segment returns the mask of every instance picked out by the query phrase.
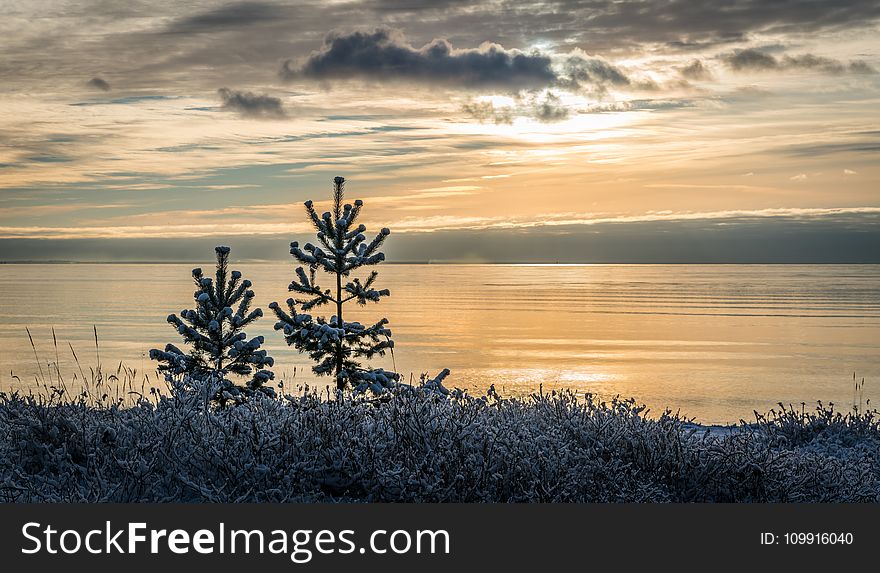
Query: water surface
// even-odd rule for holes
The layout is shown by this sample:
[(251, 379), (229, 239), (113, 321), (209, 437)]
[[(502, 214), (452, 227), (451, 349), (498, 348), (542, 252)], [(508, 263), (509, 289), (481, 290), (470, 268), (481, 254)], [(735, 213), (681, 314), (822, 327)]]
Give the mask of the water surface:
[[(866, 378), (864, 399), (880, 397), (880, 266), (838, 265), (381, 265), (379, 286), (390, 288), (393, 296), (348, 315), (364, 322), (386, 315), (397, 346), (395, 353), (374, 364), (410, 375), (451, 368), (449, 384), (482, 393), (491, 383), (502, 393), (517, 394), (561, 388), (610, 396), (633, 396), (656, 410), (671, 407), (705, 422), (731, 422), (771, 408), (778, 402), (813, 405), (819, 398), (847, 409), (853, 405), (853, 371)], [(71, 343), (86, 366), (96, 364), (92, 325), (98, 330), (101, 362), (105, 365), (122, 362), (141, 371), (150, 369), (148, 349), (181, 342), (164, 317), (192, 305), (191, 264), (124, 264), (18, 265), (0, 265), (0, 388), (32, 388), (39, 370), (24, 329), (27, 325), (33, 334), (42, 368), (56, 360), (51, 331), (55, 327), (61, 372), (72, 375), (76, 368), (67, 343)], [(271, 300), (285, 301), (294, 266), (286, 263), (244, 263), (232, 265), (255, 283), (256, 302), (265, 309)], [(275, 372), (288, 380), (320, 382), (310, 376), (308, 358), (287, 347), (267, 314), (248, 334), (263, 334), (276, 363)]]

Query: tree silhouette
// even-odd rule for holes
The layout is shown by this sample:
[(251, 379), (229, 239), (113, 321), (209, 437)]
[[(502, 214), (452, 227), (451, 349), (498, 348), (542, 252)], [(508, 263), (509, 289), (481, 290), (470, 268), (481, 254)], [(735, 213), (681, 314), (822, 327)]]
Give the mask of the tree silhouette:
[[(192, 348), (188, 354), (172, 344), (168, 344), (163, 351), (156, 349), (150, 350), (150, 358), (160, 362), (159, 370), (174, 374), (186, 375), (196, 379), (204, 379), (211, 374), (222, 379), (222, 384), (214, 399), (223, 406), (228, 402), (238, 402), (256, 392), (274, 396), (274, 390), (264, 385), (274, 378), (274, 373), (263, 368), (273, 365), (274, 361), (261, 346), (264, 341), (262, 335), (248, 340), (243, 329), (262, 316), (262, 309), (250, 310), (254, 295), (250, 280), (243, 279), (240, 271), (228, 271), (229, 246), (217, 246), (215, 250), (217, 260), (215, 280), (204, 276), (201, 268), (192, 269), (192, 275), (197, 288), (194, 294), (196, 309), (180, 311), (180, 318), (172, 313), (166, 319)], [(242, 385), (237, 385), (226, 379), (228, 373), (251, 377)]]
[[(334, 180), (332, 211), (318, 215), (311, 200), (304, 202), (307, 213), (317, 232), (318, 246), (307, 242), (301, 249), (298, 242), (292, 242), (290, 252), (301, 265), (296, 270), (296, 277), (288, 287), (296, 296), (287, 300), (288, 313), (275, 302), (269, 304), (279, 318), (274, 329), (282, 330), (288, 344), (307, 354), (317, 363), (312, 369), (316, 375), (335, 375), (338, 390), (350, 385), (357, 391), (371, 390), (381, 392), (399, 379), (399, 374), (381, 369), (371, 369), (362, 365), (362, 360), (384, 355), (387, 350), (394, 351), (387, 319), (383, 318), (371, 326), (365, 326), (357, 322), (346, 322), (343, 318), (344, 305), (353, 301), (362, 306), (389, 295), (388, 289), (377, 290), (374, 286), (378, 274), (374, 269), (363, 283), (359, 278), (348, 279), (353, 271), (383, 262), (386, 256), (377, 250), (391, 232), (385, 227), (369, 242), (365, 236), (366, 227), (362, 224), (354, 225), (364, 203), (360, 200), (343, 205), (344, 178), (337, 176)], [(319, 269), (335, 278), (335, 290), (324, 289), (316, 283), (316, 274)], [(308, 311), (326, 304), (336, 305), (336, 314), (329, 318), (312, 316)]]

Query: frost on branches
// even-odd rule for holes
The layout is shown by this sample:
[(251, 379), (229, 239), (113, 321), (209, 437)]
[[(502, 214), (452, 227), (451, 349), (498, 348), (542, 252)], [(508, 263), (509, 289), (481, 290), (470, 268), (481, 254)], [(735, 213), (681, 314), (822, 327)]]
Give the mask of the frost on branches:
[[(220, 379), (219, 387), (214, 394), (213, 400), (223, 406), (229, 403), (238, 403), (258, 392), (274, 397), (274, 390), (265, 385), (274, 378), (274, 373), (264, 368), (273, 366), (273, 360), (261, 346), (264, 341), (262, 335), (248, 340), (243, 329), (262, 316), (262, 309), (250, 310), (254, 295), (249, 280), (243, 279), (240, 271), (228, 271), (229, 246), (215, 247), (217, 261), (215, 278), (204, 277), (201, 267), (191, 271), (197, 288), (194, 294), (196, 309), (182, 310), (179, 317), (173, 313), (166, 319), (192, 348), (188, 353), (169, 343), (163, 351), (155, 349), (150, 351), (150, 358), (160, 362), (159, 370), (191, 380)], [(240, 386), (227, 378), (228, 373), (249, 378)]]
[[(363, 205), (361, 200), (343, 206), (344, 178), (337, 176), (334, 180), (332, 211), (318, 215), (312, 201), (305, 202), (306, 211), (317, 232), (318, 245), (307, 243), (301, 247), (298, 242), (291, 243), (290, 253), (302, 265), (296, 269), (296, 277), (288, 287), (296, 296), (287, 300), (288, 311), (283, 310), (276, 301), (270, 304), (279, 320), (275, 326), (275, 330), (282, 330), (288, 344), (307, 354), (317, 363), (312, 370), (319, 375), (335, 375), (338, 390), (350, 386), (357, 391), (371, 390), (379, 394), (399, 380), (399, 374), (381, 369), (371, 369), (362, 365), (362, 360), (384, 355), (387, 349), (393, 351), (393, 342), (385, 317), (368, 327), (358, 322), (346, 322), (343, 317), (344, 304), (354, 301), (361, 306), (390, 294), (386, 288), (377, 290), (374, 286), (378, 273), (373, 270), (363, 282), (358, 278), (350, 278), (353, 271), (383, 262), (386, 256), (377, 250), (391, 232), (385, 227), (371, 240), (367, 241), (365, 225), (355, 223)], [(335, 278), (335, 289), (324, 289), (315, 282), (318, 269)], [(326, 304), (335, 305), (336, 313), (328, 319), (322, 316), (314, 317), (309, 311)]]

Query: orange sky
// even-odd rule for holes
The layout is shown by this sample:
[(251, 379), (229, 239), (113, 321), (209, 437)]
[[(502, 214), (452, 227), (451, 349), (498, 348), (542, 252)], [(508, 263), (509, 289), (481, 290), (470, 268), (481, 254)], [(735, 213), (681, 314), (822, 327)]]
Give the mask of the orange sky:
[(292, 6), (270, 3), (198, 3), (185, 9), (174, 3), (143, 8), (80, 2), (63, 7), (15, 1), (0, 26), (0, 239), (178, 238), (293, 234), (308, 230), (296, 204), (325, 195), (333, 175), (345, 175), (350, 193), (367, 201), (366, 222), (390, 227), (400, 233), (565, 226), (587, 232), (595, 224), (751, 217), (823, 218), (867, 216), (871, 226), (880, 210), (878, 13), (862, 3), (811, 3), (783, 14), (759, 2), (739, 2), (739, 11), (704, 6), (683, 12), (677, 3), (651, 3), (662, 19), (598, 1), (587, 10), (562, 2), (537, 5), (527, 14), (507, 3), (454, 3), (445, 10), (408, 8), (395, 3), (323, 3)]

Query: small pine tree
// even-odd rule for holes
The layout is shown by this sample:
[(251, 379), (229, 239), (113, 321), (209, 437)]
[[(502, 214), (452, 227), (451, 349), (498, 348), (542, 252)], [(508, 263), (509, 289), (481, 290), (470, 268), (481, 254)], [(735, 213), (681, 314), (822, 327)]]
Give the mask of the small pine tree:
[[(269, 304), (279, 318), (274, 329), (282, 330), (288, 344), (309, 355), (317, 364), (312, 368), (316, 375), (335, 375), (337, 387), (340, 391), (349, 385), (357, 391), (371, 390), (381, 392), (399, 380), (399, 374), (381, 369), (371, 369), (362, 365), (361, 360), (384, 355), (386, 350), (394, 351), (387, 319), (383, 318), (371, 326), (365, 326), (357, 322), (345, 322), (343, 318), (344, 305), (352, 300), (363, 306), (389, 295), (388, 289), (378, 290), (373, 286), (379, 273), (372, 271), (363, 283), (358, 277), (343, 283), (355, 270), (383, 262), (386, 256), (377, 250), (391, 232), (385, 227), (370, 241), (366, 241), (364, 224), (354, 225), (364, 203), (360, 200), (343, 206), (344, 178), (337, 176), (334, 180), (332, 211), (318, 215), (311, 200), (304, 203), (306, 211), (316, 230), (320, 245), (305, 244), (301, 249), (298, 242), (292, 242), (290, 252), (303, 266), (296, 268), (296, 278), (288, 287), (296, 296), (287, 300), (288, 314), (275, 302)], [(335, 278), (335, 290), (323, 289), (315, 282), (318, 268)], [(336, 314), (327, 319), (323, 317), (314, 318), (308, 311), (326, 304), (335, 304)]]
[[(261, 346), (265, 340), (261, 335), (248, 341), (243, 329), (262, 316), (262, 309), (250, 310), (254, 295), (251, 281), (244, 279), (239, 271), (228, 271), (229, 246), (217, 246), (215, 250), (217, 259), (215, 280), (204, 276), (201, 268), (192, 269), (192, 275), (197, 288), (194, 294), (196, 309), (182, 310), (179, 317), (172, 313), (166, 319), (192, 348), (187, 354), (171, 343), (163, 351), (156, 349), (150, 350), (150, 358), (161, 362), (158, 370), (177, 375), (184, 375), (196, 380), (212, 377), (221, 379), (221, 386), (213, 399), (222, 406), (230, 402), (236, 403), (258, 392), (274, 397), (274, 390), (265, 384), (274, 378), (274, 373), (263, 368), (273, 366), (273, 360)], [(226, 379), (228, 373), (251, 377), (242, 385), (237, 385)]]

